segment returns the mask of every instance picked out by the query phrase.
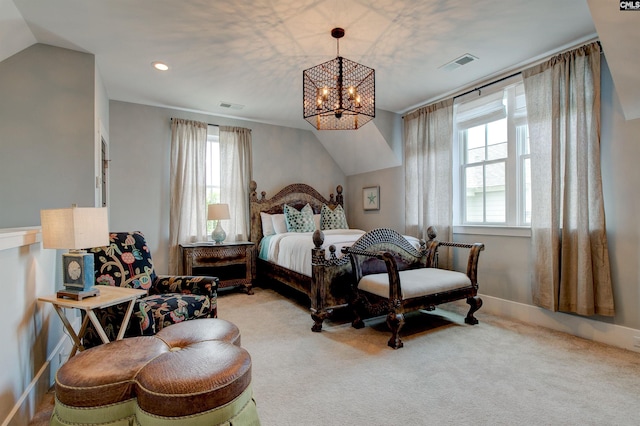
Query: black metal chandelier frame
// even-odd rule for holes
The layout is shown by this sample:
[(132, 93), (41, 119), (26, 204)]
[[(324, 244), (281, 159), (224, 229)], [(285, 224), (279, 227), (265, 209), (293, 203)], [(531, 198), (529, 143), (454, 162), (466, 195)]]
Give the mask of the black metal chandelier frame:
[(375, 117), (375, 70), (371, 68), (339, 56), (339, 39), (343, 37), (346, 32), (341, 28), (334, 28), (330, 33), (337, 41), (337, 54), (336, 58), (303, 71), (303, 117), (318, 130), (355, 130), (362, 126)]

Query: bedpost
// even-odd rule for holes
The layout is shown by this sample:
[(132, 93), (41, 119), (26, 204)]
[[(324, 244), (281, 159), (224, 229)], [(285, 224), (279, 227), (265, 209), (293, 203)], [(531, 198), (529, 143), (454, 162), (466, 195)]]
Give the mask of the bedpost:
[(250, 188), (250, 201), (252, 202), (256, 202), (257, 200), (257, 195), (256, 191), (257, 189), (257, 185), (256, 181), (252, 180), (250, 183), (249, 190)]
[[(351, 284), (351, 265), (348, 257), (337, 258), (335, 246), (328, 248), (328, 252), (322, 247), (325, 243), (325, 234), (318, 230), (313, 237), (311, 276), (304, 275), (298, 272), (287, 269), (264, 259), (257, 258), (257, 269), (258, 279), (269, 278), (280, 282), (294, 289), (303, 293), (309, 297), (311, 314), (314, 322), (313, 331), (321, 331), (322, 323), (331, 313), (335, 308), (343, 308), (347, 306)], [(337, 197), (332, 196), (328, 199), (308, 185), (301, 183), (288, 185), (268, 199), (265, 192), (258, 193), (256, 181), (250, 182), (251, 240), (257, 244), (261, 241), (263, 234), (261, 218), (261, 212), (272, 215), (283, 214), (283, 205), (287, 204), (302, 207), (309, 202), (315, 213), (319, 213), (323, 205), (327, 205), (332, 209), (339, 205), (344, 206), (343, 186), (337, 185)]]
[(324, 234), (321, 230), (317, 229), (316, 229), (313, 234), (312, 238), (316, 249), (318, 249), (323, 245), (324, 241)]

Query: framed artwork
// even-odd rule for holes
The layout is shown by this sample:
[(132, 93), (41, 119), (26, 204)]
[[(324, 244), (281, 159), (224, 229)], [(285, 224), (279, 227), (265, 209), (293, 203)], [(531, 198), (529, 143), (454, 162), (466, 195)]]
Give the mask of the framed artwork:
[(373, 186), (371, 187), (367, 187), (363, 188), (363, 210), (380, 210), (380, 201), (379, 186)]

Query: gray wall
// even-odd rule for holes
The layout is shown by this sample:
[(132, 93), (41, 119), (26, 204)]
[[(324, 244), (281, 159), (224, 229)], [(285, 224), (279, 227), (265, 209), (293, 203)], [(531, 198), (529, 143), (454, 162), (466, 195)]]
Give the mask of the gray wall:
[[(605, 61), (602, 68), (601, 88), (602, 92), (602, 112), (601, 153), (606, 222), (611, 264), (616, 314), (614, 318), (594, 317), (593, 319), (636, 329), (640, 328), (640, 227), (638, 219), (640, 200), (637, 194), (640, 183), (640, 168), (637, 163), (640, 156), (640, 120), (625, 121), (609, 70)], [(467, 242), (482, 241), (486, 246), (480, 258), (479, 269), (480, 292), (486, 295), (528, 305), (532, 304), (530, 280), (531, 267), (530, 237), (484, 235), (471, 235), (455, 234), (455, 240)], [(404, 169), (400, 167), (348, 177), (349, 201), (349, 225), (367, 230), (377, 227), (390, 227), (404, 232)], [(379, 212), (363, 212), (360, 202), (362, 186), (381, 185), (381, 207)]]
[[(405, 231), (404, 212), (404, 167), (394, 167), (372, 172), (349, 176), (347, 180), (347, 192), (348, 196), (346, 201), (348, 214), (347, 215), (349, 226), (365, 230), (381, 227), (391, 228), (401, 233)], [(363, 187), (380, 186), (380, 210), (363, 210)]]
[(0, 63), (0, 183), (0, 228), (38, 225), (40, 221), (39, 213), (41, 209), (67, 207), (74, 203), (80, 206), (94, 206), (94, 56), (74, 51), (41, 44), (35, 44)]
[(265, 190), (269, 198), (286, 185), (292, 183), (305, 183), (313, 186), (325, 196), (334, 193), (337, 185), (347, 186), (345, 175), (313, 134), (309, 131), (169, 109), (115, 101), (110, 101), (110, 226), (113, 231), (128, 230), (139, 230), (145, 233), (158, 273), (166, 273), (168, 268), (169, 196), (169, 169), (171, 136), (170, 121), (171, 117), (192, 119), (218, 125), (230, 125), (250, 128), (252, 132), (253, 178), (258, 183), (258, 193)]

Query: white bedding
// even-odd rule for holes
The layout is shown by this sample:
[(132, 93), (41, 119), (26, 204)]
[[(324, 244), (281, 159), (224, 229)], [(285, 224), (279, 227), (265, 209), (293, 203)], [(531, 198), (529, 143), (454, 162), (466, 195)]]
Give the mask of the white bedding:
[[(311, 232), (300, 233), (296, 232), (288, 232), (274, 235), (263, 238), (259, 252), (261, 258), (289, 269), (310, 277), (312, 276), (312, 263), (311, 256), (314, 245)], [(325, 250), (325, 257), (329, 260), (330, 254), (328, 247), (332, 245), (336, 246), (336, 256), (339, 258), (343, 256), (341, 249), (346, 246), (351, 246), (365, 231), (357, 229), (337, 229), (333, 230), (323, 230), (324, 236), (324, 242), (322, 246)], [(414, 247), (419, 248), (419, 241), (416, 237), (404, 236)]]
[[(312, 264), (311, 256), (314, 245), (312, 236), (313, 232), (288, 232), (286, 233), (277, 234), (264, 238), (261, 244), (268, 244), (268, 247), (260, 247), (260, 257), (264, 259), (307, 276), (312, 276), (311, 266)], [(324, 230), (324, 243), (321, 248), (325, 248), (325, 256), (329, 258), (330, 254), (328, 247), (332, 245), (336, 246), (336, 257), (344, 256), (341, 251), (342, 247), (352, 245), (365, 231), (357, 229), (337, 229), (335, 230)]]

